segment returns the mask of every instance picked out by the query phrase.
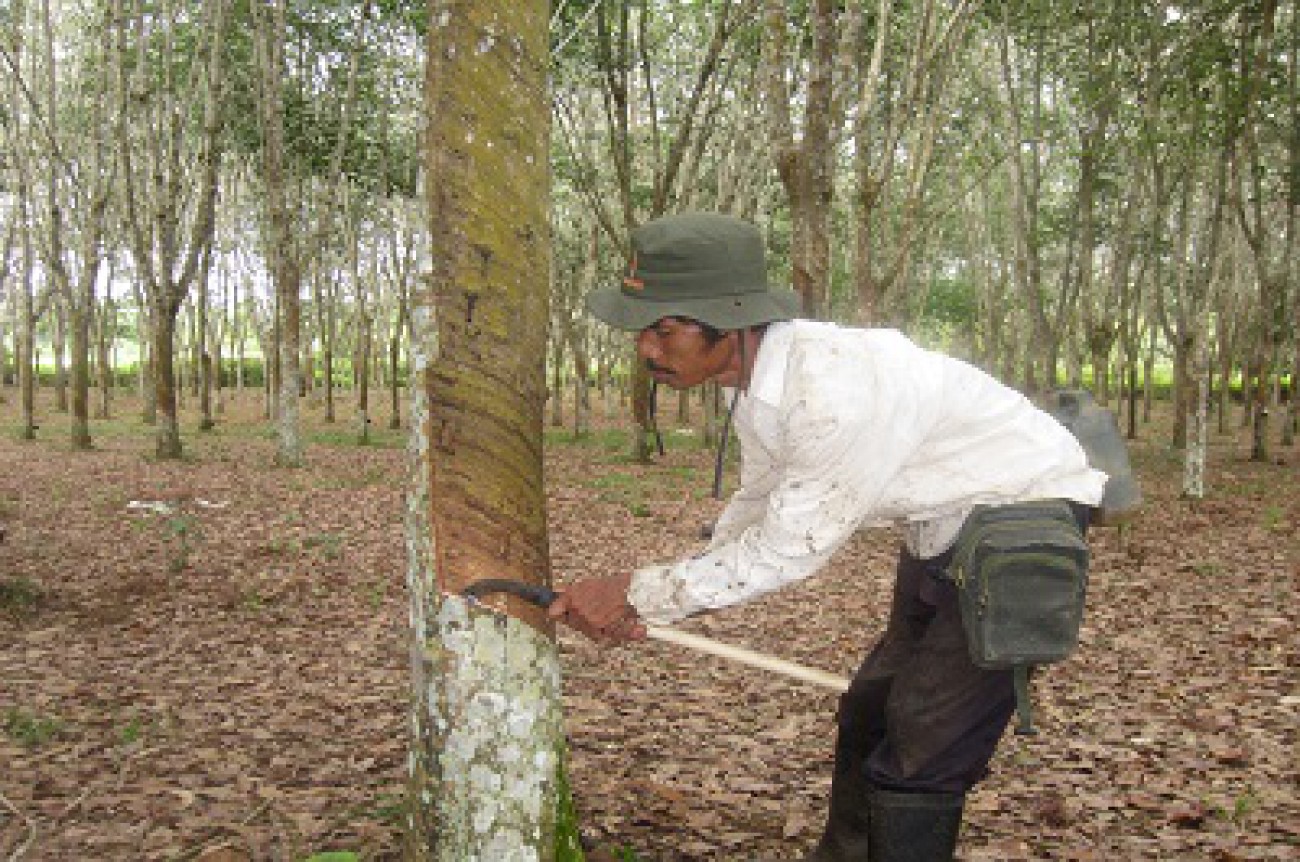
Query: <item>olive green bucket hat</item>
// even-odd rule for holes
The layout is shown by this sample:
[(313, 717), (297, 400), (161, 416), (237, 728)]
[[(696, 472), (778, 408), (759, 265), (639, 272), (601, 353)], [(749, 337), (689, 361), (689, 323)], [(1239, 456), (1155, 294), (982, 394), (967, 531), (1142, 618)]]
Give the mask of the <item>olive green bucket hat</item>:
[(801, 305), (797, 294), (789, 290), (775, 290), (768, 287), (763, 240), (758, 227), (744, 220), (723, 214), (695, 212), (667, 216), (649, 222), (631, 232), (632, 257), (621, 285), (592, 291), (586, 298), (587, 311), (613, 328), (639, 331), (666, 317), (687, 317), (724, 331), (797, 317)]

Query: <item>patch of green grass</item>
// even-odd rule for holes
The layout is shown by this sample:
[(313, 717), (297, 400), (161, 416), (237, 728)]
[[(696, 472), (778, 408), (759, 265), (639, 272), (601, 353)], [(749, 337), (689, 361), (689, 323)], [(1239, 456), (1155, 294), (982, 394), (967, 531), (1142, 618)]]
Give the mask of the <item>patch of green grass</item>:
[(1286, 510), (1279, 506), (1269, 506), (1264, 511), (1264, 518), (1267, 529), (1273, 532), (1277, 532), (1288, 526), (1286, 522)]
[(1240, 826), (1245, 823), (1257, 805), (1257, 799), (1252, 790), (1246, 790), (1235, 798), (1232, 811), (1228, 815), (1230, 820)]
[(388, 477), (386, 471), (378, 467), (371, 467), (359, 475), (343, 476), (333, 475), (320, 477), (314, 483), (315, 488), (323, 490), (349, 490), (366, 488), (386, 483)]
[[(567, 446), (590, 449), (604, 453), (600, 460), (604, 463), (632, 463), (632, 431), (624, 428), (609, 428), (597, 430), (577, 438), (568, 430), (552, 428), (544, 431), (544, 443), (550, 445)], [(691, 429), (669, 429), (661, 432), (665, 451), (699, 448), (700, 436)], [(648, 445), (653, 448), (655, 444), (652, 436), (648, 441)]]
[(244, 591), (241, 601), (242, 606), (250, 612), (257, 613), (263, 610), (267, 604), (268, 600), (257, 587), (251, 587)]
[(556, 803), (555, 858), (557, 862), (584, 862), (585, 857), (581, 847), (578, 816), (573, 800), (572, 791), (567, 772), (567, 752), (562, 744), (559, 750), (556, 793)]
[(138, 741), (141, 737), (143, 733), (143, 726), (138, 717), (132, 717), (122, 729), (119, 734), (121, 742), (125, 745), (130, 745)]
[(598, 476), (586, 482), (587, 486), (596, 489), (618, 489), (625, 490), (635, 488), (641, 480), (637, 476), (626, 473), (613, 472)]
[(271, 555), (278, 555), (293, 552), (295, 548), (294, 542), (284, 537), (276, 536), (267, 541), (262, 547), (264, 552)]
[(5, 711), (2, 724), (5, 733), (26, 748), (38, 748), (60, 735), (64, 728), (63, 721), (54, 716), (42, 716), (14, 707)]
[(0, 611), (15, 617), (23, 617), (32, 613), (44, 602), (44, 593), (36, 583), (23, 575), (9, 578), (0, 579)]
[(405, 823), (406, 807), (406, 800), (403, 794), (380, 794), (369, 807), (358, 808), (355, 812), (357, 816), (399, 827)]
[(341, 534), (326, 532), (306, 536), (301, 541), (302, 549), (310, 549), (318, 547), (322, 548), (322, 555), (327, 559), (335, 559), (340, 555), (343, 538)]
[(199, 521), (195, 514), (180, 509), (173, 514), (166, 517), (164, 523), (166, 532), (174, 539), (173, 554), (169, 561), (169, 570), (173, 573), (181, 572), (188, 567), (195, 541), (201, 537)]
[(1197, 574), (1203, 577), (1219, 577), (1224, 573), (1225, 567), (1221, 562), (1214, 560), (1193, 562), (1191, 565), (1192, 570)]
[(305, 858), (302, 862), (358, 862), (362, 858), (353, 851), (322, 851)]
[(401, 431), (379, 430), (373, 427), (365, 439), (361, 439), (354, 426), (342, 426), (331, 428), (312, 430), (303, 437), (309, 443), (327, 446), (348, 447), (363, 447), (389, 449), (402, 448), (406, 443), (406, 434)]

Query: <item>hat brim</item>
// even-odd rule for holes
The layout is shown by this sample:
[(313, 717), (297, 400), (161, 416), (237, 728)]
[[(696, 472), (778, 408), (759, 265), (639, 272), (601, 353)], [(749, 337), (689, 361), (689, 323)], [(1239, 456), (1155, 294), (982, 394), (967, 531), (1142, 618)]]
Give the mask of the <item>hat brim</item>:
[(592, 291), (585, 299), (588, 313), (616, 329), (636, 331), (642, 330), (667, 317), (683, 317), (693, 319), (720, 330), (735, 330), (770, 322), (788, 320), (798, 317), (802, 306), (798, 294), (788, 289), (695, 298), (649, 299), (619, 287), (609, 287)]

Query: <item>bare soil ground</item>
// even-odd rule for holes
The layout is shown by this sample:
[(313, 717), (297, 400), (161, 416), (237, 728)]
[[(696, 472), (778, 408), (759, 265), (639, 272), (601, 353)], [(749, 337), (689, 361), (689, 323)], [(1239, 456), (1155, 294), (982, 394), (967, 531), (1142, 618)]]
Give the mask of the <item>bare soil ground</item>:
[[(94, 423), (95, 450), (70, 451), (64, 417), (43, 406), (39, 441), (19, 442), (13, 392), (0, 395), (0, 597), (0, 858), (8, 860), (300, 860), (329, 849), (376, 860), (398, 858), (405, 755), (408, 655), (401, 511), (406, 461), (403, 432), (375, 431), (372, 446), (354, 446), (350, 420), (327, 426), (311, 406), (308, 467), (287, 471), (273, 466), (274, 444), (253, 393), (225, 411), (216, 430), (202, 434), (185, 414), (186, 459), (159, 463), (132, 401), (119, 399), (116, 420)], [(1180, 459), (1157, 421), (1133, 450), (1149, 503), (1129, 529), (1096, 529), (1089, 614), (1080, 653), (1035, 680), (1040, 735), (1005, 739), (992, 777), (972, 794), (961, 854), (963, 860), (1300, 860), (1300, 607), (1299, 452), (1280, 449), (1272, 464), (1250, 463), (1240, 434), (1215, 437), (1205, 501), (1180, 500)], [(829, 781), (834, 697), (655, 643), (609, 651), (562, 632), (572, 784), (588, 845), (639, 860), (745, 860), (765, 854), (793, 856), (816, 840)], [(555, 429), (547, 449), (553, 562), (560, 580), (689, 553), (718, 506), (708, 498), (711, 456), (680, 434), (655, 466), (630, 465), (613, 433), (575, 444)], [(849, 675), (885, 621), (896, 538), (889, 530), (859, 535), (819, 576), (762, 601), (691, 622), (692, 629)], [(187, 500), (169, 515), (131, 504)]]

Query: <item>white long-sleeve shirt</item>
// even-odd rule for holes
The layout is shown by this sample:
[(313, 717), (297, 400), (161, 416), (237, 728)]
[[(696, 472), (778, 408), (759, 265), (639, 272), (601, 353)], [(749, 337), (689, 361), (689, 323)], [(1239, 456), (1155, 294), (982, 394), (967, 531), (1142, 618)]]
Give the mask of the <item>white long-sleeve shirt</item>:
[(674, 564), (649, 566), (635, 571), (628, 598), (641, 617), (652, 623), (668, 623), (698, 612), (741, 603), (813, 574), (859, 527), (902, 519), (911, 552), (925, 558), (939, 554), (951, 544), (971, 506), (1060, 497), (1094, 506), (1101, 500), (1106, 475), (1089, 467), (1083, 449), (1068, 430), (1017, 392), (965, 362), (920, 348), (897, 331), (859, 329), (812, 321), (770, 324), (758, 350), (748, 389), (738, 400), (734, 421), (742, 452), (739, 487), (715, 525), (712, 542), (701, 555)]

